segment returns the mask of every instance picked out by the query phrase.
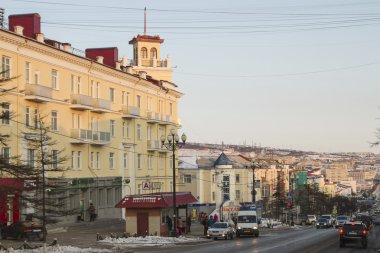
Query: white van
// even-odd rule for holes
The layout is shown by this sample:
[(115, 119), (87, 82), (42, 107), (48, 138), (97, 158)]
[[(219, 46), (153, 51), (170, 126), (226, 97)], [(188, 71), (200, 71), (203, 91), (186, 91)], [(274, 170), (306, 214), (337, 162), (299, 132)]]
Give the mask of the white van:
[(259, 228), (257, 218), (257, 213), (255, 208), (241, 208), (239, 212), (238, 212), (236, 228), (236, 236), (238, 237), (242, 235), (251, 235), (257, 237), (259, 236)]

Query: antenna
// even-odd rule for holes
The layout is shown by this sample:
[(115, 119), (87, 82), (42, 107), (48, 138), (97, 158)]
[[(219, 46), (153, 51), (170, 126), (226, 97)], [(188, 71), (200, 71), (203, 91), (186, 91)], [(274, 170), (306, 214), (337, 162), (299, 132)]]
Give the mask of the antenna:
[(146, 6), (144, 9), (144, 35), (146, 35)]

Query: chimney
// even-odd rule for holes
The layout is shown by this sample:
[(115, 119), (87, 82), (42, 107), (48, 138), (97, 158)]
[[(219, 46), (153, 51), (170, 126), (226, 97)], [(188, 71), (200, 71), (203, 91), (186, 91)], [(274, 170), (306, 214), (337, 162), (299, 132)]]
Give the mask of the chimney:
[(121, 70), (121, 64), (118, 60), (115, 64), (115, 68), (118, 70)]
[(36, 40), (39, 42), (44, 43), (45, 42), (44, 39), (44, 34), (42, 33), (37, 33), (36, 36)]
[(15, 26), (14, 29), (15, 33), (19, 35), (23, 35), (23, 30), (25, 29), (21, 26)]
[(33, 14), (29, 14), (11, 15), (9, 17), (9, 29), (14, 32), (16, 32), (15, 29), (16, 26), (21, 26), (25, 29), (24, 30), (23, 32), (24, 36), (34, 39), (36, 39), (36, 34), (40, 34), (41, 33), (41, 29), (40, 22), (41, 18), (39, 14), (37, 13), (31, 13)]
[(126, 72), (129, 74), (130, 74), (134, 73), (132, 71), (132, 67), (131, 66), (127, 66), (126, 68)]
[(122, 66), (127, 66), (128, 64), (128, 60), (127, 56), (123, 56), (122, 59)]
[(104, 58), (103, 56), (96, 56), (96, 61), (99, 63), (103, 64)]
[(144, 71), (139, 71), (139, 77), (146, 80), (147, 78), (147, 73)]
[(103, 59), (104, 64), (113, 68), (117, 67), (116, 66), (116, 62), (118, 61), (118, 48), (116, 47), (112, 47), (108, 48), (89, 48), (85, 50), (86, 56), (86, 57), (95, 61), (99, 61), (97, 59), (98, 56), (102, 56), (104, 60)]
[(63, 46), (63, 50), (70, 53), (72, 52), (71, 44), (69, 43), (64, 43), (62, 44)]

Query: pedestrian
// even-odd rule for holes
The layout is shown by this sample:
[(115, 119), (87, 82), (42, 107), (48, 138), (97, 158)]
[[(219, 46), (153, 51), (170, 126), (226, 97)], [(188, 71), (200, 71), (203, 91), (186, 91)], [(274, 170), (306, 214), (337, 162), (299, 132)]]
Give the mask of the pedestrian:
[(93, 204), (94, 203), (90, 203), (90, 205), (87, 210), (88, 214), (89, 212), (90, 218), (90, 222), (94, 221), (96, 216), (95, 212), (95, 208)]
[(201, 222), (204, 228), (204, 235), (207, 236), (208, 225), (207, 224), (207, 216), (205, 215), (203, 215), (202, 220)]
[(210, 215), (208, 221), (207, 220), (208, 226), (209, 227), (211, 227), (213, 225), (214, 221), (213, 217), (214, 216)]
[(213, 223), (218, 222), (219, 218), (217, 214), (218, 213), (215, 213), (213, 219)]
[(172, 229), (172, 224), (173, 226), (172, 221), (172, 220), (167, 214), (166, 218), (166, 222), (168, 226), (168, 231), (171, 231)]
[(191, 222), (191, 217), (189, 214), (186, 219), (187, 229), (188, 234), (190, 232)]
[(177, 226), (178, 236), (182, 236), (182, 230), (181, 225), (182, 221), (181, 223), (181, 219), (182, 218), (178, 217), (177, 222)]

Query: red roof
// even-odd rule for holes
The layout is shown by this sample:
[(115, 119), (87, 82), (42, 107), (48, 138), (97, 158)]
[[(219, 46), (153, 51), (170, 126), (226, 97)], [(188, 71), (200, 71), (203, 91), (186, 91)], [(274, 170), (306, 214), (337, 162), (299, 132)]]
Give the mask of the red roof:
[[(167, 208), (173, 206), (173, 192), (161, 192), (157, 193), (138, 195), (127, 195), (114, 207), (119, 208), (127, 208), (131, 209), (144, 208)], [(181, 205), (189, 204), (190, 203), (197, 202), (197, 199), (189, 192), (176, 192), (176, 206)]]

